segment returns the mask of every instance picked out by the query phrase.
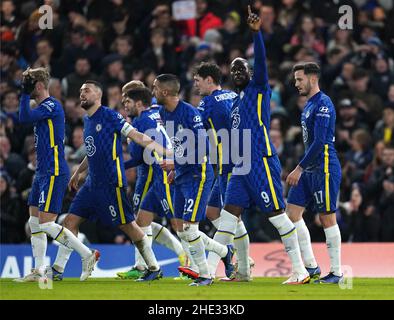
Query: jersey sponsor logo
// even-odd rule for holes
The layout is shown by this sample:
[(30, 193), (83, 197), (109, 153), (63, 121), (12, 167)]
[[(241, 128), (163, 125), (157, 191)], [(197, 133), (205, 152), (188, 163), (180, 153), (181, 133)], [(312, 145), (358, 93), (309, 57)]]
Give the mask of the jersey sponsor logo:
[(182, 157), (183, 157), (184, 153), (184, 148), (183, 148), (181, 140), (177, 137), (176, 138), (175, 136), (170, 138), (173, 148), (175, 152), (175, 156), (179, 158)]
[(239, 109), (237, 106), (231, 113), (232, 125), (232, 129), (236, 129), (238, 128), (240, 124), (240, 120)]
[(214, 97), (217, 102), (219, 102), (225, 100), (230, 100), (234, 99), (237, 95), (237, 94), (233, 92), (228, 92), (230, 93), (225, 93), (218, 95)]
[(201, 116), (198, 115), (194, 117), (193, 120), (195, 122), (201, 122)]
[(307, 127), (305, 121), (302, 121), (301, 124), (302, 128), (303, 142), (306, 143), (307, 143), (308, 139), (308, 134)]
[(319, 108), (319, 112), (326, 113), (330, 112), (329, 111), (329, 108), (325, 106), (323, 106)]
[(330, 114), (326, 113), (318, 113), (317, 112), (316, 117), (323, 117), (330, 118)]
[(97, 124), (96, 126), (96, 130), (97, 132), (101, 131), (102, 127), (102, 125), (101, 124)]
[(86, 136), (85, 143), (86, 151), (88, 156), (91, 157), (95, 154), (96, 150), (96, 146), (94, 144), (94, 138), (92, 136), (88, 136), (87, 138)]

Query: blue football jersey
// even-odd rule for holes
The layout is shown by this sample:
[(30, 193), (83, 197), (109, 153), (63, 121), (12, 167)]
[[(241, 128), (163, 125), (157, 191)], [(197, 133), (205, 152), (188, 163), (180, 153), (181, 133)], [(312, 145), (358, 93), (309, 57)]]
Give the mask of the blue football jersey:
[(251, 131), (251, 145), (252, 159), (256, 160), (275, 155), (276, 151), (269, 136), (270, 122), (270, 107), (271, 89), (268, 83), (265, 48), (261, 32), (253, 33), (254, 49), (254, 62), (253, 75), (249, 83), (239, 94), (234, 100), (231, 113), (232, 125), (232, 129), (236, 129), (240, 130), (240, 143), (239, 141), (240, 150), (243, 150), (243, 130), (248, 129)]
[(110, 184), (119, 187), (123, 187), (127, 185), (123, 161), (122, 139), (121, 132), (126, 122), (122, 115), (111, 109), (105, 106), (101, 106), (91, 117), (87, 116), (84, 117), (84, 138), (89, 167), (88, 180), (94, 185)]
[(20, 112), (19, 117), (21, 122), (25, 122), (34, 123), (34, 134), (35, 146), (37, 154), (37, 167), (36, 174), (40, 176), (47, 175), (52, 175), (57, 176), (65, 174), (69, 175), (69, 169), (64, 154), (65, 122), (65, 116), (64, 111), (59, 101), (52, 97), (49, 97), (44, 100), (34, 109), (30, 109), (30, 95), (23, 94), (21, 98), (20, 107)]
[[(140, 116), (133, 119), (132, 125), (140, 132), (146, 134), (167, 148), (172, 148), (170, 139), (166, 133), (159, 112), (159, 108), (153, 107), (141, 112)], [(148, 164), (144, 161), (144, 148), (133, 141), (128, 146), (131, 157), (131, 160), (126, 162), (125, 167), (127, 168), (139, 164), (137, 174), (141, 174), (144, 177), (148, 178), (151, 174), (149, 168), (152, 167), (153, 171), (153, 181), (157, 181), (160, 183), (167, 183), (167, 174), (161, 168), (158, 162), (161, 158), (155, 153), (156, 162)]]
[[(202, 116), (202, 120), (204, 125), (207, 130), (212, 130), (213, 137), (211, 136), (214, 140), (214, 145), (217, 149), (217, 158), (218, 172), (220, 175), (224, 175), (232, 171), (233, 165), (231, 158), (231, 109), (233, 101), (237, 96), (237, 93), (227, 90), (214, 90), (211, 95), (203, 97), (199, 104), (198, 109)], [(220, 134), (218, 136), (218, 132), (226, 129), (229, 139), (226, 141), (222, 141)]]
[(335, 108), (330, 98), (321, 91), (319, 91), (307, 101), (301, 116), (301, 122), (303, 137), (305, 148), (305, 157), (300, 161), (300, 166), (307, 171), (312, 171), (316, 169), (328, 169), (328, 165), (339, 165), (339, 161), (337, 157), (334, 145), (335, 141), (335, 127), (336, 115)]
[[(141, 164), (137, 166), (137, 179), (141, 181), (138, 182), (141, 183), (145, 185), (147, 179), (152, 179), (153, 172), (151, 166), (152, 165), (150, 165), (143, 162)], [(156, 110), (158, 113), (162, 106), (156, 104), (156, 98), (152, 97), (152, 104), (150, 108)], [(143, 128), (138, 128), (139, 126), (139, 122), (141, 121), (135, 121), (135, 119), (134, 118), (132, 124), (139, 132), (144, 132)], [(134, 147), (130, 144), (128, 148), (129, 153), (132, 154), (131, 148)], [(130, 162), (128, 166), (128, 168), (136, 166), (134, 165), (136, 164)]]
[[(160, 109), (160, 115), (164, 123), (166, 131), (170, 137), (175, 156), (175, 170), (176, 174), (175, 179), (176, 183), (180, 183), (187, 179), (192, 175), (198, 177), (204, 176), (207, 169), (207, 165), (209, 150), (209, 143), (207, 134), (202, 121), (202, 117), (199, 111), (191, 105), (183, 101), (179, 101), (176, 109), (172, 112), (167, 111), (164, 107)], [(189, 129), (189, 133), (193, 135), (194, 141), (189, 140), (182, 130)], [(212, 170), (210, 163), (209, 170)]]

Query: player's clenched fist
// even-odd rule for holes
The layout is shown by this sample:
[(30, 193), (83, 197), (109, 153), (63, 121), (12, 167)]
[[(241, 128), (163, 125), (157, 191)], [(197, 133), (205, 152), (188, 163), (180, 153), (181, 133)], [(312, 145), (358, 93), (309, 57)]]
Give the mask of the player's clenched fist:
[(252, 31), (257, 32), (260, 30), (261, 22), (261, 21), (258, 15), (254, 13), (252, 13), (250, 5), (248, 5), (248, 15), (247, 22), (249, 26)]

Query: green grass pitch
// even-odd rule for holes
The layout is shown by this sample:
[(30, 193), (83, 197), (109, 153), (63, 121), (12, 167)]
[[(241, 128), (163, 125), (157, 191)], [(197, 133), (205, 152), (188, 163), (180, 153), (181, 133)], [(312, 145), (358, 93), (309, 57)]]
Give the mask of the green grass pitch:
[(51, 290), (40, 289), (37, 283), (16, 283), (9, 279), (0, 279), (0, 294), (1, 300), (16, 299), (32, 299), (43, 300), (47, 299), (76, 300), (82, 299), (87, 300), (120, 300), (124, 299), (131, 300), (212, 300), (292, 300), (296, 299), (307, 300), (332, 299), (336, 300), (365, 299), (394, 300), (394, 278), (353, 278), (351, 289), (342, 289), (337, 285), (310, 284), (293, 286), (281, 285), (285, 278), (254, 278), (252, 282), (246, 283), (225, 283), (217, 281), (210, 287), (188, 287), (189, 281), (166, 278), (148, 283), (138, 283), (131, 280), (119, 280), (111, 278), (90, 278), (84, 283), (75, 278), (69, 278), (59, 282), (54, 282)]

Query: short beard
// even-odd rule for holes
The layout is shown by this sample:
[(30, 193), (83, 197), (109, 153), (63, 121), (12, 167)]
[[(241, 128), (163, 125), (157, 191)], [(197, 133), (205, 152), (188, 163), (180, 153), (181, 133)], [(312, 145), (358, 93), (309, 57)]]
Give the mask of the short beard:
[(305, 89), (305, 92), (301, 93), (300, 92), (300, 96), (308, 96), (310, 94), (311, 90), (311, 86), (310, 82), (308, 82)]
[(89, 109), (93, 106), (94, 106), (94, 102), (92, 101), (86, 101), (85, 103), (81, 102), (81, 106), (84, 110), (88, 110)]

